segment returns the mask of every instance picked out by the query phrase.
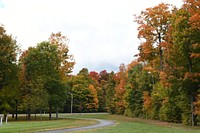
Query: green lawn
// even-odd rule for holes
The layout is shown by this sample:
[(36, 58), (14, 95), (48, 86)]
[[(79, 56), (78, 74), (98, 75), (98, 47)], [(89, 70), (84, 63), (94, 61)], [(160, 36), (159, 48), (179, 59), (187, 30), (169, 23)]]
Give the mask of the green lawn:
[(135, 118), (125, 117), (126, 116), (108, 115), (75, 115), (71, 117), (73, 117), (78, 118), (76, 117), (89, 118), (108, 119), (110, 119), (116, 121), (116, 125), (110, 127), (106, 127), (101, 129), (94, 129), (85, 131), (81, 131), (81, 133), (83, 132), (84, 133), (200, 133), (200, 127), (192, 128), (188, 126), (184, 126), (180, 124), (175, 124), (163, 122), (147, 120)]
[(200, 133), (200, 127), (198, 127), (192, 128), (188, 126), (184, 126), (180, 124), (175, 124), (163, 122), (147, 120), (143, 119), (133, 118), (123, 116), (113, 115), (104, 114), (86, 115), (72, 115), (60, 114), (59, 117), (65, 119), (54, 120), (48, 121), (47, 118), (42, 121), (39, 120), (35, 121), (27, 121), (21, 120), (18, 122), (13, 121), (8, 123), (8, 124), (3, 123), (3, 124), (0, 128), (0, 133), (14, 133), (18, 132), (23, 133), (29, 133), (38, 131), (42, 131), (59, 129), (77, 127), (89, 125), (97, 123), (96, 121), (81, 120), (75, 119), (70, 119), (73, 118), (88, 118), (103, 119), (107, 119), (116, 121), (116, 123), (114, 126), (101, 128), (102, 129), (94, 129), (82, 131), (77, 131), (77, 133), (130, 133)]
[(118, 122), (116, 126), (108, 127), (102, 129), (98, 129), (94, 130), (86, 131), (83, 133), (200, 133), (200, 130), (181, 129), (175, 128), (165, 127), (153, 125), (148, 124), (144, 124), (131, 122), (120, 122), (119, 124)]
[(36, 121), (23, 121), (21, 120), (17, 122), (14, 121), (10, 122), (6, 123), (8, 124), (2, 123), (4, 124), (0, 126), (0, 133), (29, 133), (39, 131), (53, 130), (57, 129), (70, 128), (81, 126), (83, 126), (95, 124), (98, 122), (94, 121), (82, 120), (72, 119), (61, 119), (57, 120), (53, 120), (49, 121), (50, 120)]

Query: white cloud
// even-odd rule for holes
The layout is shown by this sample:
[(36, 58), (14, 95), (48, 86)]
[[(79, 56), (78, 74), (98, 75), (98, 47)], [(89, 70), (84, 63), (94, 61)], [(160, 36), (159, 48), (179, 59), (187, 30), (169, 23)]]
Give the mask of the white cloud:
[(70, 51), (75, 57), (76, 62), (75, 73), (84, 67), (86, 67), (90, 70), (117, 69), (120, 63), (130, 63), (137, 51), (138, 44), (137, 35), (137, 26), (133, 21), (133, 14), (138, 13), (148, 7), (151, 7), (161, 2), (170, 3), (180, 6), (182, 0), (160, 0), (152, 1), (142, 0), (138, 1), (132, 0), (0, 0), (0, 22), (5, 25), (7, 31), (17, 37), (17, 41), (21, 44), (23, 49), (33, 46), (42, 41), (47, 40), (51, 32), (61, 31), (65, 35), (69, 37), (70, 41), (69, 45)]

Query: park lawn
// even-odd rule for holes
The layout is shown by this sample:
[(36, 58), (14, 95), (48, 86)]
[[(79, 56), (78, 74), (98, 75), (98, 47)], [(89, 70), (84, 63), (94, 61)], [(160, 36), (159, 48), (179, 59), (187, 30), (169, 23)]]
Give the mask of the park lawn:
[(107, 119), (116, 121), (116, 123), (114, 126), (102, 128), (100, 129), (95, 129), (83, 131), (76, 132), (78, 133), (80, 132), (83, 133), (200, 133), (200, 127), (192, 128), (188, 126), (185, 126), (180, 124), (176, 124), (164, 122), (149, 120), (136, 118), (132, 118), (119, 115), (105, 115), (99, 114), (101, 115), (75, 115), (71, 117), (79, 118), (77, 117), (88, 118)]
[(180, 124), (175, 124), (164, 122), (147, 120), (143, 119), (133, 118), (117, 115), (100, 114), (82, 115), (84, 114), (78, 115), (73, 115), (59, 114), (60, 118), (64, 118), (63, 119), (55, 120), (47, 121), (49, 120), (37, 121), (28, 121), (10, 122), (7, 124), (3, 123), (3, 124), (0, 128), (0, 132), (3, 133), (21, 132), (26, 133), (41, 131), (53, 130), (57, 129), (70, 128), (84, 126), (95, 124), (98, 122), (94, 121), (90, 121), (82, 119), (70, 119), (73, 118), (85, 118), (102, 119), (106, 119), (116, 121), (116, 123), (114, 126), (101, 128), (99, 129), (94, 129), (82, 131), (75, 131), (78, 133), (131, 133), (200, 133), (200, 129), (199, 127), (195, 128), (192, 128), (188, 126), (184, 126)]
[(195, 130), (179, 128), (173, 128), (160, 126), (148, 124), (141, 123), (127, 122), (118, 122), (115, 126), (102, 128), (103, 129), (95, 129), (82, 132), (85, 133), (200, 133), (200, 130)]
[(98, 122), (94, 121), (83, 120), (73, 119), (60, 119), (58, 120), (53, 120), (33, 121), (20, 121), (14, 122), (16, 121), (8, 122), (7, 124), (3, 123), (4, 124), (0, 126), (0, 133), (29, 133), (41, 131), (54, 130), (58, 129), (71, 128), (84, 126), (96, 124)]

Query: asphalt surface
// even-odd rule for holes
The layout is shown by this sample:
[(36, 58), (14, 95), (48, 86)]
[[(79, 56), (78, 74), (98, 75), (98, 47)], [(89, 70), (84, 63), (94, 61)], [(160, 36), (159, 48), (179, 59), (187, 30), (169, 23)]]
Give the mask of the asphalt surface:
[(85, 130), (92, 129), (100, 128), (108, 126), (111, 126), (115, 124), (115, 122), (110, 120), (106, 120), (94, 119), (88, 119), (91, 120), (95, 120), (99, 122), (98, 124), (89, 126), (74, 128), (62, 129), (58, 130), (54, 130), (42, 132), (36, 132), (39, 133), (63, 133), (75, 131)]

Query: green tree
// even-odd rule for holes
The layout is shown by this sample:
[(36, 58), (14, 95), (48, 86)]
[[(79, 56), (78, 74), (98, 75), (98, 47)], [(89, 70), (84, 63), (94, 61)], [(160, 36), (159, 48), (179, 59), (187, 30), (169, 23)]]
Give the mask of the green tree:
[[(22, 77), (23, 93), (29, 116), (29, 120), (30, 118), (31, 108), (35, 107), (40, 108), (44, 106), (45, 100), (48, 100), (49, 110), (49, 119), (51, 119), (51, 113), (53, 108), (57, 110), (59, 108), (58, 107), (62, 106), (65, 101), (65, 99), (63, 95), (65, 95), (65, 91), (61, 81), (61, 77), (59, 71), (59, 67), (61, 64), (58, 55), (57, 45), (52, 45), (48, 42), (43, 42), (38, 44), (35, 48), (29, 48), (28, 52), (25, 52), (23, 57), (21, 60)], [(44, 97), (43, 102), (39, 102), (35, 103), (34, 99), (37, 99), (41, 94), (42, 92)]]
[(108, 89), (107, 86), (109, 83), (109, 77), (111, 73), (112, 76), (112, 72), (110, 73), (109, 73), (105, 70), (103, 70), (99, 73), (99, 77), (100, 91), (98, 92), (99, 98), (99, 107), (104, 111), (105, 111), (107, 107), (106, 103), (107, 91), (106, 89)]
[(116, 83), (115, 77), (115, 73), (113, 72), (111, 72), (108, 77), (107, 84), (105, 81), (105, 85), (104, 85), (106, 89), (106, 94), (105, 98), (106, 102), (105, 100), (107, 111), (110, 113), (115, 114), (116, 110), (115, 101), (115, 91), (116, 93), (115, 89)]
[(133, 61), (130, 65), (129, 63), (128, 72), (127, 70), (128, 78), (126, 86), (126, 90), (127, 92), (126, 97), (127, 107), (126, 111), (126, 115), (138, 117), (141, 116), (143, 116), (143, 103), (144, 105), (143, 92), (146, 91), (151, 92), (151, 89), (153, 88), (150, 87), (151, 81), (147, 71), (143, 70), (143, 66), (136, 61)]
[[(173, 56), (169, 56), (171, 62), (170, 62), (174, 67), (176, 71), (176, 78), (182, 78), (183, 88), (188, 97), (191, 106), (190, 111), (192, 115), (191, 116), (191, 125), (195, 125), (195, 117), (193, 113), (194, 110), (193, 103), (195, 100), (196, 95), (197, 97), (199, 86), (199, 76), (197, 76), (199, 72), (199, 58), (193, 58), (192, 53), (196, 53), (198, 50), (192, 46), (194, 45), (192, 44), (196, 44), (200, 43), (199, 34), (200, 34), (200, 30), (198, 29), (193, 29), (189, 22), (189, 19), (191, 15), (188, 11), (187, 9), (183, 8), (176, 12), (176, 13), (173, 18), (172, 25), (172, 29), (171, 34), (173, 39), (172, 40), (173, 45), (172, 46), (171, 50), (170, 55), (177, 55), (180, 57), (179, 60), (175, 59)], [(187, 121), (189, 121), (190, 117), (189, 116)], [(177, 76), (177, 73), (179, 73), (179, 76)]]
[(17, 61), (17, 53), (19, 49), (19, 48), (16, 43), (16, 41), (12, 36), (7, 34), (5, 28), (4, 30), (4, 26), (0, 25), (0, 50), (1, 48), (0, 55), (0, 112), (5, 114), (5, 115), (12, 110), (12, 105), (14, 105), (14, 98), (16, 97), (18, 89), (18, 81), (17, 74), (18, 69), (16, 61)]
[[(69, 92), (73, 94), (74, 101), (73, 108), (74, 112), (95, 112), (98, 110), (99, 106), (99, 102), (97, 90), (99, 89), (98, 86), (98, 84), (97, 86), (95, 81), (94, 83), (94, 78), (93, 78), (90, 76), (87, 68), (82, 68), (76, 76), (72, 76), (70, 81), (71, 87), (71, 91)], [(69, 97), (68, 99), (70, 99)]]

